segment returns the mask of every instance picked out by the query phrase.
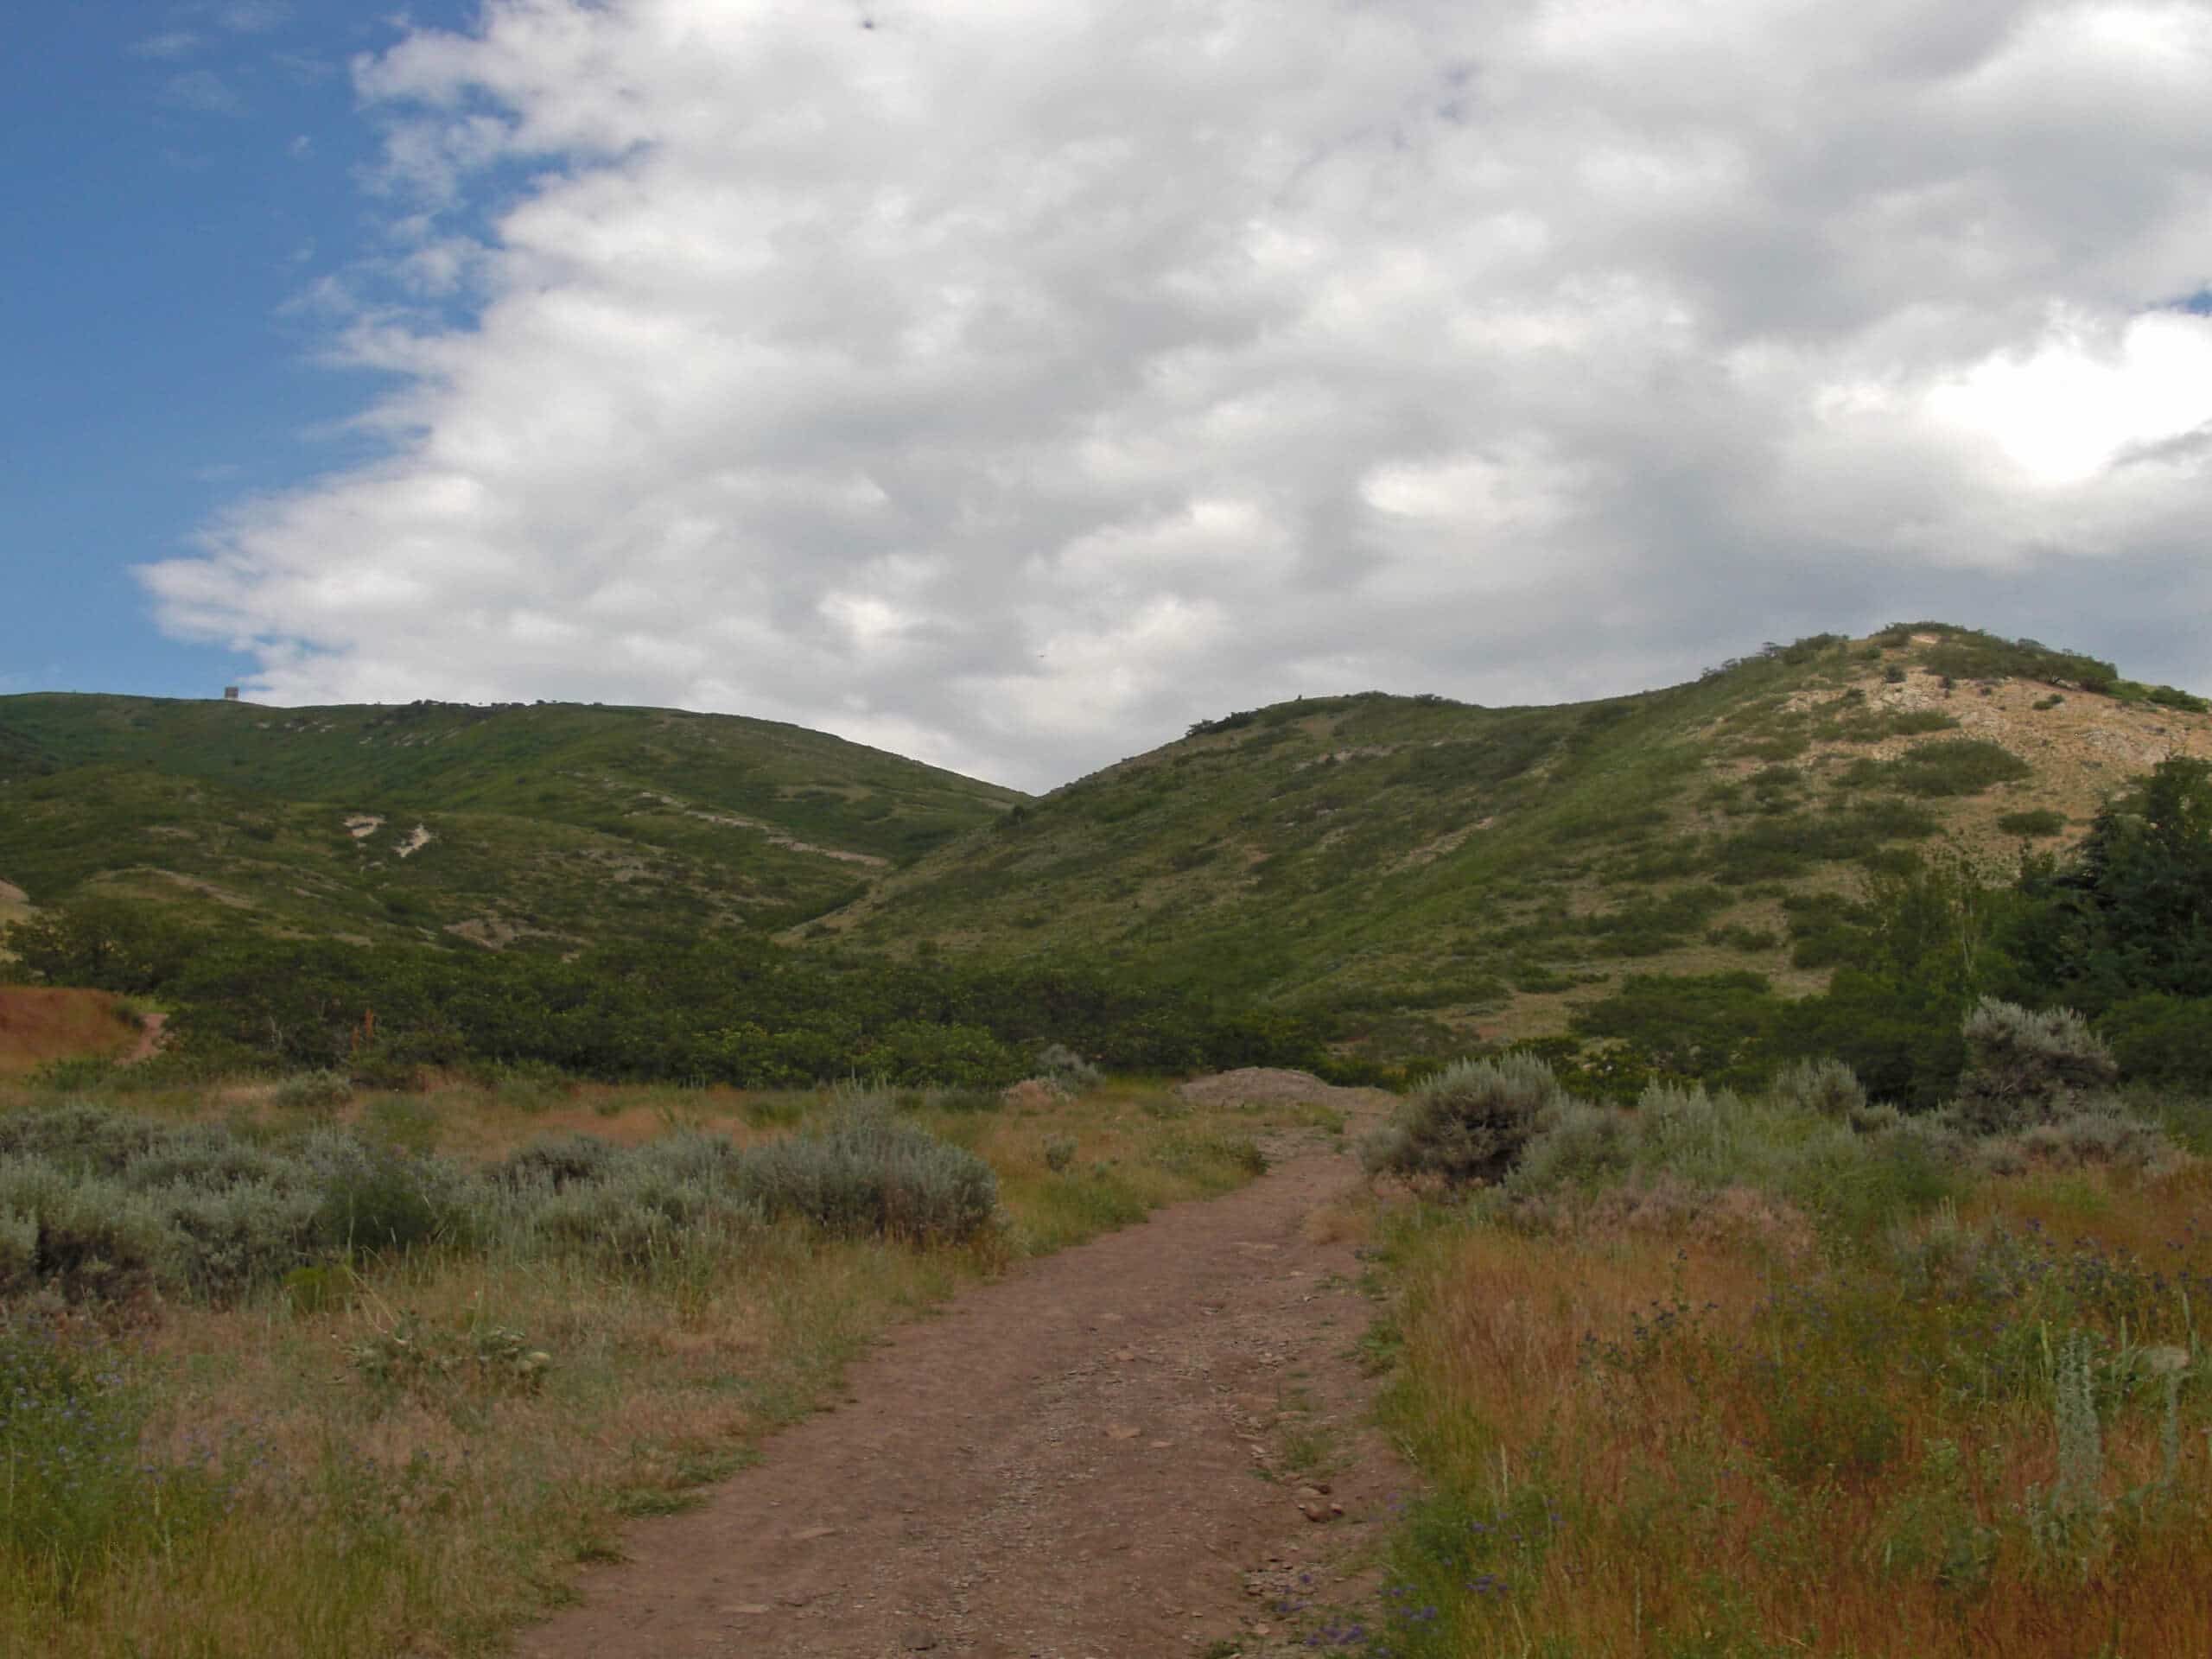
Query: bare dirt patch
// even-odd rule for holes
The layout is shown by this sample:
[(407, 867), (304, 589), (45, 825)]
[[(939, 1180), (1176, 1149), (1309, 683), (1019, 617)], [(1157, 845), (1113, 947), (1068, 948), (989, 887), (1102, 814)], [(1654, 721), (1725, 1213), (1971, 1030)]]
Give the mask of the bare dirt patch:
[[(1288, 1636), (1265, 1596), (1305, 1573), (1324, 1589), (1338, 1585), (1362, 1542), (1372, 1541), (1406, 1476), (1363, 1421), (1369, 1387), (1352, 1350), (1368, 1319), (1351, 1240), (1310, 1220), (1357, 1186), (1357, 1164), (1341, 1139), (1286, 1136), (1275, 1171), (1231, 1196), (1165, 1210), (1149, 1222), (1026, 1267), (899, 1331), (850, 1375), (849, 1404), (772, 1439), (759, 1465), (717, 1489), (701, 1511), (640, 1524), (629, 1537), (630, 1561), (588, 1575), (582, 1606), (522, 1637), (518, 1651), (551, 1659), (735, 1655), (850, 1659), (925, 1653), (1010, 1659), (1113, 1659), (1206, 1650), (1271, 1652)], [(1376, 1098), (1294, 1073), (1273, 1073), (1272, 1086)]]
[(1184, 1083), (1177, 1092), (1194, 1105), (1211, 1107), (1261, 1104), (1309, 1103), (1329, 1106), (1349, 1111), (1379, 1110), (1387, 1097), (1372, 1090), (1333, 1086), (1309, 1072), (1287, 1069), (1251, 1066)]

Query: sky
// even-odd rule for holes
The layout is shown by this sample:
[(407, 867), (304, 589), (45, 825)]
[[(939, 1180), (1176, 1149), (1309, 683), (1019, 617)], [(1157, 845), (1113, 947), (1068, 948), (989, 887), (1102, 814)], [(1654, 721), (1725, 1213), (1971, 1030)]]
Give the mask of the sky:
[(1605, 695), (1678, 681), (1770, 640), (1935, 617), (2094, 652), (2135, 676), (2212, 691), (2212, 5), (2043, 0), (492, 0), (384, 13), (305, 0), (81, 4), (16, 22), (0, 75), (0, 159), (18, 232), (3, 241), (0, 687), (209, 695), (229, 681), (265, 702), (570, 698), (724, 710), (797, 721), (1001, 781), (1041, 789), (1176, 736), (1192, 721), (1295, 696), (1377, 689), (1507, 704)]

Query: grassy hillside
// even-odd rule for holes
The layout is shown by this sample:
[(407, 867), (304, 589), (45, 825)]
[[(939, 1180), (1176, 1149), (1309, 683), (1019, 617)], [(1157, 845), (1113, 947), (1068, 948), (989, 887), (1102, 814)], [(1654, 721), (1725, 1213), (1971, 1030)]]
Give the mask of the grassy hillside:
[(44, 905), (92, 892), (127, 893), (291, 931), (372, 938), (454, 935), (498, 945), (538, 936), (563, 940), (711, 920), (783, 924), (849, 899), (868, 879), (997, 816), (1019, 794), (799, 728), (737, 717), (569, 705), (477, 707), (435, 703), (276, 710), (243, 703), (47, 695), (0, 698), (0, 877)]
[(2212, 720), (2193, 697), (2121, 680), (2109, 664), (1939, 625), (1912, 625), (1857, 641), (1828, 636), (1768, 651), (1677, 688), (1586, 704), (1499, 709), (1378, 694), (1304, 700), (1198, 723), (1186, 738), (1057, 791), (885, 879), (853, 904), (800, 932), (871, 944), (1043, 955), (1103, 952), (1230, 986), (1382, 1015), (1402, 1009), (1503, 1036), (1558, 1028), (1567, 1010), (1631, 972), (1756, 969), (1799, 990), (1825, 981), (1821, 937), (1868, 873), (1947, 833), (1996, 866), (2027, 840), (2051, 848), (2081, 831), (2107, 791), (2173, 751), (2212, 756)]

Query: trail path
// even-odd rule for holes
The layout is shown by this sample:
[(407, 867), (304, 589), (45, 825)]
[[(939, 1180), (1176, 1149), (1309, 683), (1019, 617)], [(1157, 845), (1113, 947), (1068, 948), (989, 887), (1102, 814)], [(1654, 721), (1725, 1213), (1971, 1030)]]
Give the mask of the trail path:
[(118, 1063), (124, 1065), (137, 1064), (151, 1058), (159, 1050), (163, 1041), (168, 1016), (165, 1012), (151, 1012), (143, 1016), (137, 1035), (130, 1051), (119, 1058)]
[[(1274, 1599), (1309, 1571), (1325, 1592), (1405, 1484), (1402, 1472), (1363, 1421), (1369, 1389), (1351, 1351), (1372, 1311), (1355, 1288), (1356, 1251), (1307, 1219), (1358, 1180), (1350, 1135), (1280, 1141), (1272, 1173), (1232, 1195), (1161, 1211), (1151, 1221), (1025, 1267), (899, 1330), (849, 1376), (850, 1403), (772, 1438), (761, 1463), (715, 1490), (704, 1510), (639, 1525), (628, 1539), (629, 1561), (587, 1574), (582, 1605), (520, 1637), (518, 1651), (543, 1659), (691, 1659), (695, 1655), (861, 1659), (919, 1653), (999, 1659), (1157, 1659), (1232, 1638), (1244, 1656), (1292, 1650)], [(1322, 1492), (1287, 1467), (1287, 1454), (1316, 1434), (1338, 1455)]]

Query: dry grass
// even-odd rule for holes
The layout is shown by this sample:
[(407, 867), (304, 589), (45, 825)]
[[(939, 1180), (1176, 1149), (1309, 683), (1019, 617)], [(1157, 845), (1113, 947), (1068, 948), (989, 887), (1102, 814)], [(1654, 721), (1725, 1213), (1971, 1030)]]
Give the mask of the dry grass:
[(16, 986), (0, 986), (0, 1077), (22, 1077), (54, 1060), (83, 1058), (108, 1058), (127, 1051), (136, 1040), (135, 1029), (118, 1009), (115, 999), (104, 992)]
[[(2199, 1163), (2154, 1179), (2094, 1171), (1993, 1181), (1901, 1241), (1812, 1255), (1780, 1254), (1756, 1230), (1657, 1233), (1611, 1211), (1567, 1232), (1427, 1221), (1400, 1240), (1403, 1296), (1394, 1321), (1401, 1362), (1388, 1414), (1437, 1483), (1402, 1533), (1395, 1611), (1358, 1650), (1398, 1655), (1720, 1656), (2201, 1656), (2212, 1628), (2212, 1470), (2207, 1459), (2212, 1363), (2194, 1322), (2212, 1287), (2212, 1168)], [(2060, 1504), (2059, 1373), (2070, 1342), (2091, 1356), (2101, 1457), (2090, 1497)], [(2171, 1466), (2164, 1370), (2183, 1353)]]
[[(626, 1518), (680, 1508), (694, 1489), (740, 1466), (760, 1436), (835, 1399), (842, 1367), (893, 1322), (998, 1270), (1011, 1255), (1048, 1250), (1141, 1217), (1156, 1205), (1233, 1187), (1252, 1173), (1249, 1135), (1274, 1121), (1264, 1113), (1192, 1113), (1159, 1091), (1114, 1087), (1031, 1114), (917, 1106), (912, 1117), (988, 1159), (999, 1173), (1007, 1226), (980, 1243), (925, 1249), (883, 1241), (827, 1240), (795, 1224), (779, 1225), (736, 1263), (667, 1262), (643, 1278), (612, 1276), (580, 1264), (435, 1255), (370, 1274), (336, 1306), (302, 1313), (280, 1293), (228, 1310), (172, 1304), (111, 1322), (104, 1363), (124, 1363), (151, 1403), (139, 1453), (161, 1468), (202, 1471), (210, 1508), (162, 1548), (125, 1551), (67, 1599), (41, 1589), (34, 1563), (0, 1561), (0, 1653), (51, 1656), (460, 1654), (497, 1651), (516, 1624), (562, 1600), (573, 1565), (615, 1554)], [(827, 1105), (827, 1097), (689, 1091), (452, 1087), (427, 1096), (374, 1098), (346, 1109), (365, 1128), (486, 1158), (556, 1128), (639, 1141), (680, 1123), (755, 1141)], [(166, 1099), (168, 1109), (281, 1119), (263, 1090)], [(549, 1356), (526, 1382), (466, 1357), (515, 1348)], [(404, 1335), (408, 1351), (462, 1356), (450, 1370), (375, 1364)], [(1045, 1167), (1046, 1135), (1073, 1135), (1079, 1155), (1065, 1174)]]

